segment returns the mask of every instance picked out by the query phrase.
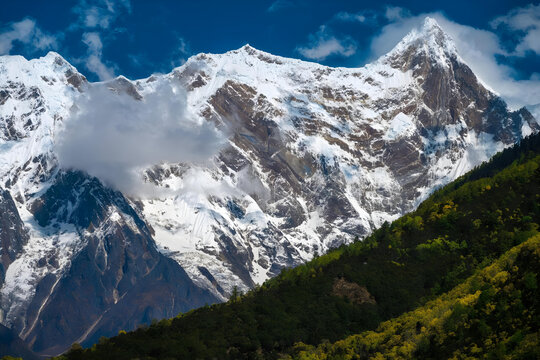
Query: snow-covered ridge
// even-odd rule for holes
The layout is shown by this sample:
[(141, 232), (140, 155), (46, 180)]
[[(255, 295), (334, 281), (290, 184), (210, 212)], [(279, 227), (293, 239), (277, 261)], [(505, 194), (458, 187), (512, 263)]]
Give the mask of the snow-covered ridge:
[(390, 58), (401, 55), (413, 46), (417, 52), (421, 51), (427, 54), (440, 65), (445, 67), (449, 66), (446, 60), (449, 56), (459, 58), (458, 52), (454, 41), (440, 26), (433, 18), (427, 16), (421, 29), (414, 29), (408, 34), (387, 54), (381, 57), (380, 62)]
[[(280, 135), (280, 146), (271, 153), (274, 158), (278, 154), (300, 158), (302, 182), (313, 189), (303, 190), (292, 199), (277, 197), (268, 201), (261, 201), (248, 192), (243, 197), (236, 194), (219, 199), (202, 197), (192, 205), (181, 195), (163, 202), (164, 209), (158, 210), (156, 199), (145, 208), (154, 228), (159, 229), (155, 239), (166, 251), (176, 247), (170, 243), (191, 244), (191, 250), (173, 252), (175, 257), (187, 268), (193, 269), (200, 260), (195, 254), (220, 252), (222, 244), (214, 235), (217, 229), (235, 229), (236, 236), (225, 231), (226, 235), (239, 240), (235, 246), (247, 249), (253, 281), (264, 280), (270, 273), (258, 263), (270, 264), (274, 261), (288, 264), (307, 259), (315, 252), (325, 251), (330, 247), (353, 238), (353, 234), (365, 234), (386, 220), (390, 220), (411, 209), (435, 187), (445, 184), (504, 147), (506, 143), (480, 128), (474, 129), (469, 114), (482, 112), (472, 99), (463, 99), (463, 113), (449, 123), (449, 110), (436, 108), (424, 102), (426, 78), (396, 64), (396, 60), (405, 53), (421, 56), (449, 72), (454, 71), (454, 66), (466, 66), (460, 58), (452, 40), (433, 19), (427, 18), (421, 31), (413, 30), (391, 52), (374, 63), (357, 69), (327, 67), (319, 64), (280, 57), (247, 46), (222, 54), (202, 54), (192, 57), (183, 65), (164, 77), (165, 81), (181, 81), (189, 88), (188, 101), (193, 111), (203, 116), (227, 122), (229, 113), (215, 100), (223, 96), (227, 107), (232, 101), (250, 102), (250, 117), (269, 116)], [(252, 129), (249, 125), (239, 133), (241, 140), (231, 139), (231, 147), (250, 165), (242, 170), (262, 183), (261, 189), (274, 190), (276, 183), (265, 159), (252, 153), (259, 140)], [(321, 202), (310, 191), (328, 185), (328, 180), (317, 171), (337, 176), (343, 199), (351, 209), (349, 215), (327, 222)], [(215, 168), (199, 172), (238, 189), (243, 182), (238, 172), (219, 159)], [(255, 202), (263, 215), (258, 228), (246, 228), (229, 208), (231, 201), (247, 210)], [(289, 258), (271, 255), (261, 242), (261, 234), (253, 234), (262, 230), (287, 240)], [(408, 175), (401, 175), (400, 161), (419, 162), (412, 159), (393, 160), (388, 154), (394, 146), (398, 152), (416, 152), (423, 163)], [(286, 227), (287, 220), (278, 209), (283, 202), (288, 202), (287, 207), (304, 221), (292, 228)], [(167, 220), (166, 214), (178, 214), (181, 208), (182, 217), (189, 225), (169, 227), (178, 220)], [(482, 88), (474, 76), (469, 81), (479, 89), (486, 103), (494, 96)], [(133, 82), (143, 95), (149, 88), (146, 79)], [(227, 288), (244, 280), (228, 276)], [(403, 191), (412, 191), (409, 200), (403, 201)], [(186, 209), (198, 215), (191, 220), (185, 214)], [(433, 118), (437, 127), (421, 120), (425, 118)], [(226, 273), (226, 267), (211, 273)], [(372, 139), (365, 143), (358, 138)]]

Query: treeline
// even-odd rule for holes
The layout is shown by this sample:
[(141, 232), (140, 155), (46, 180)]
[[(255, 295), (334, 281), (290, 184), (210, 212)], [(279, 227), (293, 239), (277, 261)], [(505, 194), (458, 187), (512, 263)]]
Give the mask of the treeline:
[(471, 171), (465, 174), (443, 188), (440, 192), (443, 193), (454, 190), (467, 182), (477, 180), (481, 178), (486, 178), (494, 176), (498, 172), (509, 166), (515, 162), (524, 162), (540, 153), (540, 136), (537, 134), (525, 137), (520, 142), (505, 150), (496, 154), (489, 160), (476, 167)]
[[(534, 136), (500, 155), (491, 162), (440, 190), (420, 205), (416, 211), (382, 227), (364, 240), (337, 249), (297, 268), (285, 270), (278, 276), (244, 295), (226, 303), (204, 307), (110, 339), (103, 339), (88, 350), (76, 345), (59, 359), (272, 359), (287, 356), (319, 356), (324, 350), (309, 347), (323, 343), (329, 344), (352, 335), (382, 328), (381, 323), (424, 305), (429, 301), (438, 301), (439, 297), (462, 283), (479, 269), (485, 268), (506, 252), (537, 234), (540, 221), (540, 156), (538, 136)], [(421, 348), (428, 355), (439, 350), (424, 342)], [(427, 324), (417, 319), (419, 335)], [(336, 284), (346, 284), (336, 291)], [(361, 293), (368, 300), (361, 301)]]

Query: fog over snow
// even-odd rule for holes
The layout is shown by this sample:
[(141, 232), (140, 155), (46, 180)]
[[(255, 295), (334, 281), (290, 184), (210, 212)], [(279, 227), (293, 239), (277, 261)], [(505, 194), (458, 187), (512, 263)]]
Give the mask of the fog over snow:
[(57, 147), (59, 160), (62, 167), (79, 169), (99, 178), (109, 185), (128, 194), (139, 194), (144, 191), (140, 170), (161, 162), (204, 162), (218, 152), (225, 141), (212, 123), (199, 119), (190, 113), (187, 108), (185, 91), (180, 87), (168, 83), (157, 86), (154, 92), (148, 94), (140, 101), (127, 94), (113, 94), (106, 84), (99, 83), (89, 87), (75, 102), (76, 106), (71, 117), (67, 120), (62, 135), (58, 137)]

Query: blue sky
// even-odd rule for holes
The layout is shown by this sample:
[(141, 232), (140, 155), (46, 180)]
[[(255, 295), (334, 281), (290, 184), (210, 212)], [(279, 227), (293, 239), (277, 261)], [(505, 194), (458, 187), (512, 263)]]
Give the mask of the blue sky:
[[(514, 0), (496, 1), (396, 1), (385, 3), (370, 1), (253, 0), (247, 1), (169, 1), (117, 0), (39, 1), (4, 1), (0, 15), (0, 54), (19, 54), (29, 58), (41, 56), (52, 50), (59, 52), (91, 80), (102, 80), (121, 74), (131, 78), (146, 77), (155, 72), (169, 72), (173, 67), (181, 65), (189, 56), (201, 52), (219, 53), (238, 48), (247, 43), (257, 48), (274, 54), (318, 62), (326, 65), (354, 67), (363, 65), (390, 49), (408, 31), (419, 24), (426, 15), (434, 16), (449, 33), (457, 38), (458, 47), (469, 53), (467, 60), (484, 81), (497, 91), (508, 88), (526, 88), (527, 104), (534, 104), (534, 95), (540, 95), (540, 5), (536, 2)], [(523, 98), (519, 90), (514, 90), (507, 98)]]

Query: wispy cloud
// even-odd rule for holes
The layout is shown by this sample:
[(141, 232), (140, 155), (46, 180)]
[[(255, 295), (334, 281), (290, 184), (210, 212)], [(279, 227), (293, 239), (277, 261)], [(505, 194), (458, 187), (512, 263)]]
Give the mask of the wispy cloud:
[(398, 21), (411, 16), (411, 12), (407, 9), (401, 7), (393, 6), (387, 6), (384, 13), (386, 18), (387, 19), (391, 21)]
[(183, 65), (186, 61), (188, 56), (191, 55), (191, 52), (189, 44), (184, 38), (177, 35), (177, 42), (173, 49), (171, 57), (170, 66), (173, 68)]
[(79, 28), (86, 29), (108, 29), (117, 19), (122, 13), (131, 13), (131, 2), (128, 0), (120, 0), (116, 1), (112, 0), (100, 0), (94, 1), (80, 0), (79, 3), (71, 10), (78, 16), (76, 21), (71, 25), (71, 29), (75, 29)]
[(363, 10), (363, 11), (352, 13), (343, 11), (336, 14), (333, 19), (335, 20), (347, 22), (357, 22), (369, 25), (374, 25), (378, 23), (380, 15), (378, 12), (371, 10)]
[(16, 43), (23, 44), (31, 53), (39, 50), (56, 49), (58, 46), (58, 39), (62, 34), (53, 35), (45, 32), (39, 28), (33, 19), (26, 18), (18, 22), (13, 22), (7, 25), (4, 29), (0, 30), (0, 55), (9, 54)]
[(100, 81), (109, 80), (115, 76), (114, 66), (107, 65), (103, 62), (102, 58), (102, 54), (103, 44), (100, 37), (99, 33), (95, 32), (88, 32), (83, 34), (82, 40), (87, 46), (87, 55), (84, 61), (86, 67), (91, 71), (97, 75)]
[(491, 22), (491, 26), (495, 29), (504, 31), (507, 30), (521, 35), (519, 41), (515, 47), (514, 54), (518, 56), (523, 56), (527, 51), (531, 51), (539, 55), (540, 55), (540, 4), (536, 5), (531, 4), (524, 7), (514, 9), (506, 15), (498, 17)]
[[(513, 107), (517, 107), (539, 103), (540, 95), (540, 80), (533, 75), (530, 79), (518, 80), (514, 79), (515, 71), (512, 67), (502, 64), (497, 60), (497, 56), (520, 56), (524, 53), (517, 51), (511, 54), (502, 46), (499, 36), (493, 31), (471, 27), (454, 22), (439, 12), (414, 15), (405, 9), (393, 8), (391, 12), (386, 11), (387, 19), (391, 22), (382, 28), (380, 33), (371, 40), (371, 58), (374, 59), (388, 52), (393, 47), (410, 31), (416, 27), (420, 27), (426, 16), (434, 17), (441, 26), (454, 40), (460, 55), (480, 79), (492, 89), (497, 92)], [(494, 24), (514, 24), (516, 31), (521, 31), (522, 40), (515, 49), (527, 48), (533, 50), (536, 43), (530, 44), (527, 40), (535, 37), (536, 25), (532, 18), (526, 18), (532, 13), (533, 7), (512, 10), (508, 15), (495, 20)], [(517, 22), (512, 22), (517, 19), (516, 14), (529, 14)]]
[[(108, 35), (115, 32), (110, 30), (121, 15), (131, 13), (131, 2), (128, 0), (100, 0), (94, 1), (80, 0), (76, 6), (71, 11), (77, 15), (77, 19), (67, 30), (72, 31), (82, 30), (82, 41), (87, 47), (87, 51), (86, 55), (81, 61), (86, 67), (90, 71), (97, 75), (101, 81), (110, 79), (115, 76), (115, 64), (105, 61), (103, 57), (104, 40), (110, 36), (103, 36), (105, 31)], [(117, 33), (119, 29), (115, 29)]]
[(344, 57), (348, 57), (354, 55), (357, 49), (356, 42), (351, 37), (347, 36), (340, 39), (333, 35), (332, 35), (327, 26), (323, 25), (319, 29), (315, 34), (309, 35), (309, 43), (305, 46), (297, 47), (297, 51), (305, 58), (322, 61), (330, 56), (338, 55)]
[(289, 0), (276, 0), (268, 7), (267, 11), (270, 12), (276, 12), (283, 9), (292, 7), (295, 5), (293, 1)]
[(411, 16), (410, 11), (401, 7), (391, 6), (387, 6), (383, 12), (370, 9), (364, 9), (358, 12), (352, 12), (354, 13), (343, 11), (335, 14), (331, 21), (334, 20), (348, 22), (356, 22), (371, 25), (378, 25), (384, 22), (393, 21), (397, 21)]

